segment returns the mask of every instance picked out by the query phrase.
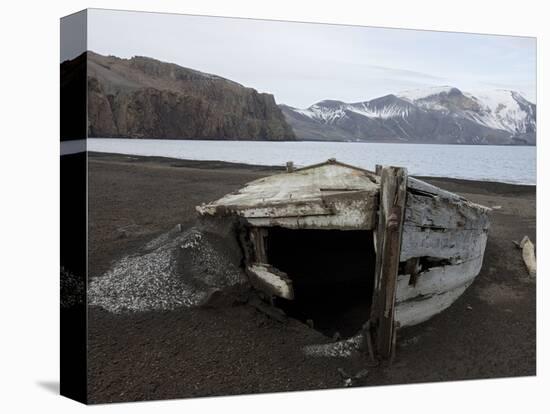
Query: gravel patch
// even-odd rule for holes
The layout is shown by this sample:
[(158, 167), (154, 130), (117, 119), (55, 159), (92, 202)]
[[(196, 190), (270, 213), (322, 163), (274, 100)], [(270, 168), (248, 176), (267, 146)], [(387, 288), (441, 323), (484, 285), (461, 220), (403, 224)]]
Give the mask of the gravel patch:
[(356, 353), (359, 350), (363, 343), (363, 334), (359, 334), (342, 341), (324, 344), (309, 345), (302, 348), (305, 354), (305, 355), (319, 357), (349, 357)]
[(223, 241), (216, 235), (193, 228), (183, 231), (178, 227), (150, 241), (137, 253), (124, 257), (118, 261), (105, 273), (99, 277), (91, 280), (88, 287), (88, 303), (92, 306), (99, 306), (110, 312), (117, 313), (175, 309), (179, 307), (191, 307), (203, 304), (212, 292), (228, 287), (246, 283), (246, 277), (235, 263), (235, 258), (215, 246)]

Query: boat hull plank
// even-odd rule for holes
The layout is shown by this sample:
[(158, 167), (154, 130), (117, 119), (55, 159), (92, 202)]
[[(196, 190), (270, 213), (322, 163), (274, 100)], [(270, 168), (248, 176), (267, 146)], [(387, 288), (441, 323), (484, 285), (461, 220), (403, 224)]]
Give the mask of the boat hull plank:
[[(378, 197), (378, 191), (353, 191), (328, 194), (322, 196), (323, 207), (324, 211), (320, 209), (318, 214), (312, 215), (298, 215), (296, 211), (295, 214), (288, 216), (278, 216), (262, 217), (263, 210), (257, 213), (250, 213), (249, 211), (245, 217), (248, 223), (253, 226), (266, 227), (278, 226), (291, 229), (312, 228), (316, 229), (367, 230), (373, 229), (377, 223)], [(326, 212), (331, 212), (331, 214), (322, 214)]]
[(487, 229), (489, 226), (489, 221), (487, 213), (487, 208), (468, 201), (444, 198), (440, 197), (419, 195), (409, 192), (407, 196), (407, 202), (405, 214), (405, 221), (406, 225), (414, 225), (423, 228), (448, 229), (463, 229), (467, 230), (476, 229)]
[(413, 177), (409, 177), (407, 185), (409, 192), (413, 192), (419, 194), (429, 195), (444, 198), (451, 200), (462, 201), (467, 200), (455, 193), (450, 192), (421, 180)]
[(447, 291), (441, 294), (430, 296), (423, 300), (411, 300), (399, 303), (396, 304), (396, 319), (399, 323), (401, 327), (408, 326), (412, 326), (423, 322), (446, 309), (461, 296), (471, 283), (473, 279), (467, 284), (458, 287), (452, 290)]
[(434, 230), (436, 229), (426, 229), (405, 224), (403, 234), (400, 259), (402, 262), (415, 257), (427, 257), (441, 259), (447, 259), (451, 262), (463, 261), (483, 255), (486, 245), (488, 233), (486, 229), (474, 229), (470, 230), (452, 229)]
[(474, 279), (479, 272), (481, 268), (483, 260), (483, 255), (458, 264), (434, 267), (420, 273), (417, 277), (414, 285), (409, 284), (410, 275), (399, 275), (396, 296), (396, 303), (412, 300), (417, 301), (421, 301), (433, 295), (438, 295), (468, 284)]
[[(441, 189), (417, 179), (409, 178), (407, 200), (401, 248), (400, 261), (406, 263), (413, 263), (417, 266), (415, 275), (401, 274), (398, 278), (398, 283), (396, 295), (396, 320), (403, 326), (414, 325), (425, 321), (450, 306), (466, 289), (480, 272), (487, 240), (489, 225), (489, 208), (473, 203), (456, 194)], [(421, 268), (433, 264), (434, 267)]]

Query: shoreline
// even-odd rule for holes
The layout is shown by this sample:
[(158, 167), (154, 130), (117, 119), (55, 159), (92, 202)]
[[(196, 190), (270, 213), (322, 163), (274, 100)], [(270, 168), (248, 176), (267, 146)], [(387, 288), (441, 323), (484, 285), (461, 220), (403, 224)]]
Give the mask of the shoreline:
[[(239, 169), (243, 168), (257, 170), (262, 170), (285, 171), (286, 167), (282, 165), (272, 165), (252, 164), (215, 160), (200, 160), (186, 159), (158, 156), (150, 156), (118, 153), (91, 151), (87, 151), (88, 156), (91, 156), (97, 159), (104, 157), (121, 157), (132, 158), (141, 161), (147, 161), (163, 163), (179, 163), (186, 164), (180, 166), (200, 168), (235, 168)], [(514, 183), (502, 181), (482, 180), (467, 179), (463, 178), (439, 176), (411, 175), (412, 177), (424, 180), (442, 180), (449, 181), (461, 184), (480, 183), (502, 186), (513, 186), (516, 190), (523, 186), (529, 189), (536, 188), (537, 184), (518, 183)]]
[(455, 146), (477, 146), (516, 147), (536, 147), (536, 145), (522, 144), (472, 144), (450, 143), (437, 143), (419, 142), (389, 141), (360, 141), (332, 140), (298, 139), (292, 140), (288, 139), (280, 140), (267, 140), (245, 139), (240, 139), (236, 140), (232, 139), (206, 138), (197, 139), (181, 138), (148, 138), (126, 137), (98, 137), (90, 136), (89, 139), (110, 139), (133, 140), (156, 140), (181, 141), (213, 141), (226, 142), (230, 141), (243, 142), (279, 142), (292, 143), (297, 142), (328, 143), (377, 144), (394, 144), (417, 145), (432, 145)]

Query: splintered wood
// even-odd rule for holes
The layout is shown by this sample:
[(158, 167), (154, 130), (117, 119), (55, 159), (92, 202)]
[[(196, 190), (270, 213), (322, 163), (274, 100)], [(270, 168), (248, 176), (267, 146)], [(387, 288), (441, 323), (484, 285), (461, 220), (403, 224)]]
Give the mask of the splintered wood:
[(471, 202), (456, 194), (444, 190), (414, 178), (409, 178), (400, 257), (401, 262), (405, 263), (419, 258), (420, 269), (409, 266), (403, 266), (403, 274), (399, 274), (396, 295), (396, 320), (403, 326), (415, 325), (422, 322), (451, 305), (467, 288), (478, 274), (481, 268), (489, 230), (489, 208)]

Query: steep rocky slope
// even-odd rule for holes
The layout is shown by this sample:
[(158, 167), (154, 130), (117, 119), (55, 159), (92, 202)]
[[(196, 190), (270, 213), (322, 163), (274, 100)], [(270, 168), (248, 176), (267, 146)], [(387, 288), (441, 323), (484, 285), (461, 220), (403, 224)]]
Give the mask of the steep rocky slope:
[(88, 75), (88, 136), (94, 137), (156, 138), (163, 139), (212, 139), (235, 140), (294, 140), (295, 136), (271, 94), (261, 93), (224, 78), (145, 57), (136, 57), (125, 59), (88, 52), (87, 67)]

